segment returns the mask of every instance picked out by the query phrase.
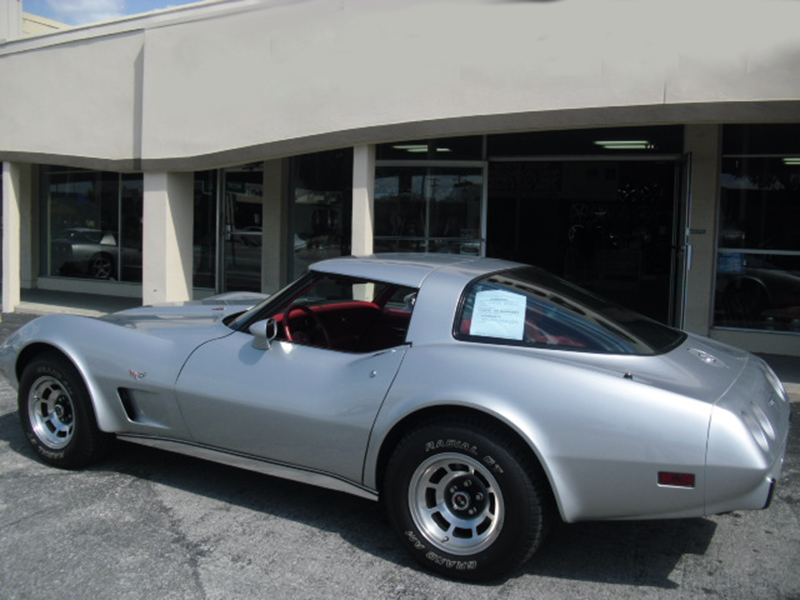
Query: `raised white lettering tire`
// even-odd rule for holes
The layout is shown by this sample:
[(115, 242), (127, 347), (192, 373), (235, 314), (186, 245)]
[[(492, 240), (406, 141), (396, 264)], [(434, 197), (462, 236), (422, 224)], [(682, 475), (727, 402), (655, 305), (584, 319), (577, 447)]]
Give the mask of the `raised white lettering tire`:
[(57, 352), (47, 352), (33, 359), (24, 369), (20, 381), (18, 400), (19, 413), (25, 435), (39, 458), (50, 464), (62, 468), (78, 468), (96, 461), (106, 454), (113, 440), (112, 436), (101, 432), (98, 428), (88, 392), (81, 376), (72, 364)]
[(468, 420), (442, 419), (422, 426), (401, 440), (390, 459), (385, 476), (382, 497), (390, 520), (413, 556), (427, 568), (454, 578), (470, 580), (482, 580), (496, 578), (512, 571), (528, 560), (540, 545), (547, 528), (549, 496), (541, 471), (511, 437), (501, 430)]

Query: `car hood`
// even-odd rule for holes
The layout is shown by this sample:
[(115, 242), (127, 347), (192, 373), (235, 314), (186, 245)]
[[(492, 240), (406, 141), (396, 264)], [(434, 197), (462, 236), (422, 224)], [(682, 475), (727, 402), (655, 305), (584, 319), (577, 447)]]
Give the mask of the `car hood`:
[(222, 322), (227, 316), (240, 313), (265, 299), (268, 295), (252, 293), (230, 293), (215, 296), (198, 301), (159, 304), (130, 309), (110, 314), (99, 318), (102, 321), (159, 336), (164, 335), (174, 337), (177, 330), (193, 330), (204, 329)]
[(223, 323), (225, 317), (243, 311), (260, 299), (251, 295), (247, 297), (214, 298), (204, 301), (155, 306), (147, 306), (114, 313), (98, 318), (66, 314), (51, 314), (34, 319), (13, 333), (0, 347), (0, 369), (13, 385), (17, 385), (16, 360), (24, 348), (32, 344), (43, 343), (57, 348), (79, 365), (93, 364), (95, 370), (101, 369), (107, 362), (109, 371), (119, 370), (118, 365), (139, 365), (138, 369), (147, 370), (154, 381), (163, 370), (162, 381), (174, 381), (176, 374), (172, 371), (180, 366), (193, 350), (207, 341), (229, 335), (234, 332)]

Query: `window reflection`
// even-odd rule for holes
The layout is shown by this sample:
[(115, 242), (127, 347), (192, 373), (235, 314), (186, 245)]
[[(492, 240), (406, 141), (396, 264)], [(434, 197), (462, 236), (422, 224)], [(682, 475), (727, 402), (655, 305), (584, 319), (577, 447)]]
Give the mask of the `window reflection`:
[(724, 158), (721, 179), (721, 203), (720, 246), (724, 248), (740, 248), (800, 251), (800, 236), (797, 231), (800, 220), (800, 165), (789, 159), (771, 158)]
[(193, 287), (216, 289), (216, 251), (217, 229), (217, 204), (216, 200), (217, 178), (217, 171), (195, 172), (194, 187), (194, 217), (193, 240)]
[(142, 222), (143, 190), (141, 174), (121, 175), (116, 173), (49, 167), (44, 167), (42, 178), (45, 234), (43, 242), (46, 246), (42, 272), (52, 276), (75, 277), (136, 282), (142, 281)]
[(679, 330), (671, 329), (621, 306), (605, 300), (537, 268), (521, 267), (488, 275), (472, 283), (467, 290), (456, 322), (455, 336), (463, 340), (600, 353), (650, 355), (665, 352), (679, 344), (685, 337)]
[(725, 327), (800, 332), (800, 255), (789, 255), (751, 254), (736, 252), (720, 252), (718, 257), (717, 282), (715, 302), (715, 325)]
[(797, 231), (800, 220), (800, 165), (788, 157), (743, 157), (723, 158), (721, 180), (721, 205), (714, 319), (714, 326), (775, 331), (800, 332), (800, 236)]
[(375, 252), (427, 252), (480, 255), (481, 205), (483, 181), (483, 172), (481, 168), (413, 167), (380, 167), (376, 168), (375, 193)]
[(222, 172), (224, 178), (222, 203), (224, 234), (223, 246), (224, 286), (225, 291), (261, 291), (261, 282), (263, 191), (263, 163), (254, 163), (245, 166), (226, 169)]
[(143, 234), (143, 178), (141, 174), (123, 174), (121, 178), (120, 210), (121, 214), (120, 227), (120, 238), (119, 273), (121, 281), (136, 282), (142, 282)]
[(352, 198), (353, 149), (343, 149), (295, 157), (291, 165), (291, 190), (292, 206), (291, 223), (293, 260), (290, 265), (292, 275), (296, 276), (306, 271), (309, 265), (320, 260), (350, 254)]

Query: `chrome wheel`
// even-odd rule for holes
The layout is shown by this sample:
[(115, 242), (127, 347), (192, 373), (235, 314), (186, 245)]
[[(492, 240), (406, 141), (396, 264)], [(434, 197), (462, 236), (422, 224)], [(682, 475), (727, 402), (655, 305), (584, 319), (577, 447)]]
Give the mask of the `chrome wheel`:
[(492, 545), (502, 530), (505, 510), (505, 504), (499, 485), (487, 468), (480, 462), (462, 454), (448, 453), (433, 456), (421, 463), (412, 476), (409, 488), (409, 505), (412, 520), (427, 541), (440, 550), (459, 556), (473, 555)]
[(545, 484), (540, 486), (538, 465), (532, 461), (521, 443), (501, 427), (464, 417), (443, 415), (411, 430), (399, 441), (387, 463), (381, 493), (390, 522), (414, 558), (427, 568), (457, 579), (470, 580), (487, 580), (510, 572), (530, 558), (542, 541), (548, 520), (543, 502), (546, 492)]
[(29, 393), (28, 406), (29, 419), (33, 431), (37, 438), (47, 447), (54, 450), (62, 449), (69, 444), (73, 437), (75, 422), (75, 408), (71, 397), (63, 385), (56, 378), (49, 376), (44, 376), (37, 379), (32, 385)]

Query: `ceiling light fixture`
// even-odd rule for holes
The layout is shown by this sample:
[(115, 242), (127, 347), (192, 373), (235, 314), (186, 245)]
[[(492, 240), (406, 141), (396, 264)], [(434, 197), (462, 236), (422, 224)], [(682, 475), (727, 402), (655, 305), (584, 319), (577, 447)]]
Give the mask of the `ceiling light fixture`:
[(595, 141), (594, 144), (608, 150), (636, 150), (653, 149), (656, 147), (647, 140), (607, 140), (603, 141)]
[[(403, 150), (410, 153), (427, 153), (429, 150), (429, 146), (426, 144), (399, 144), (397, 145), (393, 145), (392, 148), (398, 150)], [(445, 153), (452, 152), (451, 148), (441, 147), (435, 148), (435, 152), (440, 153)]]
[(393, 145), (392, 148), (398, 150), (404, 150), (410, 152), (427, 152), (428, 148), (428, 144), (399, 144), (397, 145)]

